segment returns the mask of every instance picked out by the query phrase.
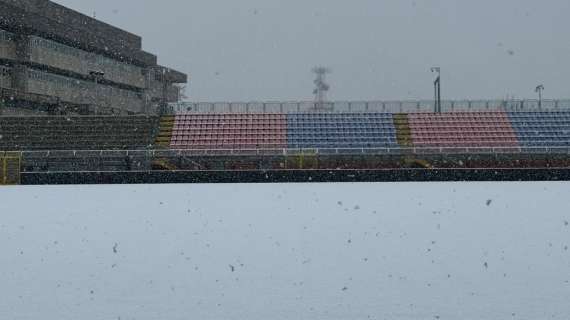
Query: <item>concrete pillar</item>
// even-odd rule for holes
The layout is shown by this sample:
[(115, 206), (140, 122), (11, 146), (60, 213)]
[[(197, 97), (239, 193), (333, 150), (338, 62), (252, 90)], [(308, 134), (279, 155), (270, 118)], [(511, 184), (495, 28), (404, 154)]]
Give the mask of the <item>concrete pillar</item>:
[(22, 93), (27, 93), (28, 91), (28, 69), (26, 66), (22, 65), (17, 65), (13, 67), (12, 74), (12, 82), (14, 90), (15, 90)]
[(20, 62), (29, 62), (31, 59), (31, 55), (30, 36), (22, 35), (18, 35), (15, 37), (16, 49), (16, 53), (17, 61)]
[(28, 93), (28, 68), (20, 63), (29, 62), (31, 53), (29, 39), (30, 41), (30, 36), (20, 35), (15, 36), (17, 63), (13, 68), (12, 76), (12, 80), (13, 88), (17, 91), (23, 93)]
[(143, 73), (145, 81), (145, 86), (144, 90), (142, 94), (143, 98), (143, 112), (146, 114), (155, 114), (157, 110), (153, 110), (152, 102), (151, 87), (151, 81), (153, 74), (151, 70), (152, 69), (145, 68), (147, 69), (143, 69)]
[[(1, 93), (0, 95), (0, 115), (2, 115), (5, 107), (4, 97)], [(2, 90), (1, 87), (0, 90)]]

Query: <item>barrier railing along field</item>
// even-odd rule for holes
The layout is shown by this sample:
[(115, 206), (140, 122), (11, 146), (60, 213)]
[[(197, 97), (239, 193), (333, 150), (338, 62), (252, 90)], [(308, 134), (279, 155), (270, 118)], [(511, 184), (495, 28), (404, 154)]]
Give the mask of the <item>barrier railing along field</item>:
[(570, 147), (448, 147), (419, 147), (417, 148), (321, 148), (299, 149), (207, 149), (175, 150), (171, 149), (157, 150), (75, 150), (23, 151), (11, 152), (12, 156), (24, 159), (37, 158), (92, 157), (146, 157), (150, 158), (161, 157), (200, 156), (279, 156), (312, 155), (434, 155), (457, 154), (570, 154)]
[[(305, 101), (273, 102), (183, 102), (170, 104), (169, 112), (208, 113), (283, 113), (306, 112), (386, 112), (391, 113), (414, 112), (434, 112), (434, 100), (403, 100), (401, 101), (340, 101), (320, 103)], [(559, 111), (570, 110), (570, 99), (562, 99), (558, 100), (452, 100), (442, 101), (442, 112), (465, 111), (490, 111), (494, 110), (517, 111)]]

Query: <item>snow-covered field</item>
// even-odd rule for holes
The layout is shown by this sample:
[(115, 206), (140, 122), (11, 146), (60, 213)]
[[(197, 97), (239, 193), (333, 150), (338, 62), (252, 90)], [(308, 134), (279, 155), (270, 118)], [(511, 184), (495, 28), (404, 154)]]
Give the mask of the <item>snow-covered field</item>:
[(236, 319), (252, 320), (285, 319), (570, 319), (570, 187), (569, 183), (377, 183), (369, 184), (177, 185), (30, 187), (0, 188), (0, 319), (15, 320), (57, 319), (90, 320), (113, 319), (129, 320)]

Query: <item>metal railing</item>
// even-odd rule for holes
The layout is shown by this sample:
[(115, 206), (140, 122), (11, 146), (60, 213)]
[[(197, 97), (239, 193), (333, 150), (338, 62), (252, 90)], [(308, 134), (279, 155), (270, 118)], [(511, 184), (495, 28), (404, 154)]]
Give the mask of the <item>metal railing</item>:
[[(401, 101), (343, 101), (329, 102), (316, 104), (315, 102), (303, 101), (275, 102), (184, 102), (170, 104), (170, 113), (186, 112), (191, 113), (285, 113), (308, 112), (385, 112), (389, 113), (416, 112), (434, 112), (434, 100), (403, 100)], [(544, 100), (540, 103), (536, 100), (452, 100), (442, 101), (442, 112), (475, 111), (492, 111), (496, 110), (515, 111), (570, 111), (570, 99), (561, 99), (559, 100)]]
[[(229, 156), (285, 156), (308, 155), (435, 155), (458, 154), (564, 154), (570, 154), (570, 147), (411, 147), (409, 148), (319, 148), (297, 149), (191, 149), (175, 150), (171, 149), (157, 150), (61, 150), (39, 151), (14, 151), (5, 153), (13, 157), (21, 157), (22, 159), (43, 158), (110, 157), (142, 157), (149, 158), (172, 157)], [(0, 152), (1, 157), (4, 152)]]

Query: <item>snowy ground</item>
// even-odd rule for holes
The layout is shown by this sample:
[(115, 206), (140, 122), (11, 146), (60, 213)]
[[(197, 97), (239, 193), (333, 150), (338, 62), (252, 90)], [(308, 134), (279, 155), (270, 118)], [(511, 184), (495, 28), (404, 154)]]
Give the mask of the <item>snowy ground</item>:
[(87, 320), (116, 319), (128, 320), (237, 319), (525, 319), (570, 319), (570, 212), (569, 183), (445, 183), (413, 184), (378, 183), (370, 184), (179, 185), (31, 187), (0, 188), (0, 319), (14, 320), (59, 319)]

